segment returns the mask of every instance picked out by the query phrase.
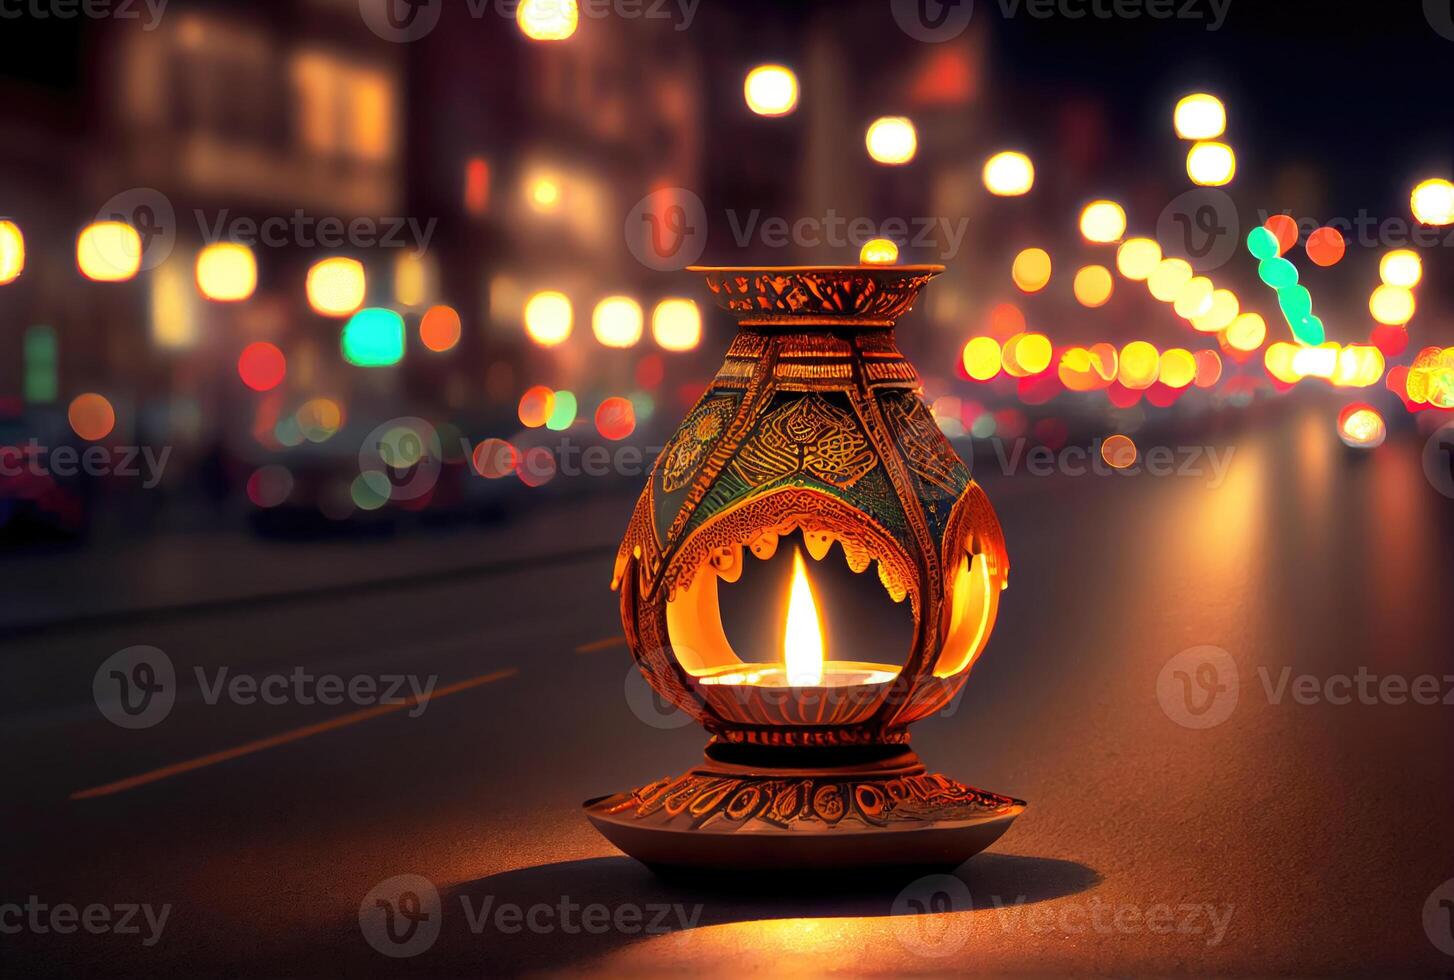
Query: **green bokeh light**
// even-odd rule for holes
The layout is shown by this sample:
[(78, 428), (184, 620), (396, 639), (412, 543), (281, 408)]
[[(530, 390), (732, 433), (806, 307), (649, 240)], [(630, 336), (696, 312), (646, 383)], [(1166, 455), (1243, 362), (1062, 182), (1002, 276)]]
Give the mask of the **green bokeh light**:
[(344, 327), (341, 338), (342, 353), (348, 363), (361, 367), (381, 367), (395, 365), (402, 359), (404, 352), (405, 323), (402, 317), (394, 311), (378, 308), (368, 308), (356, 313)]

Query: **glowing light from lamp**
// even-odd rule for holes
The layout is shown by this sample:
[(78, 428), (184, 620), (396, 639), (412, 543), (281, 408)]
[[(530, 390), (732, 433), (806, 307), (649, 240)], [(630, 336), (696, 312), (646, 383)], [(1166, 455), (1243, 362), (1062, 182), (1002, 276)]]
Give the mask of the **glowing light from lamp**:
[(1122, 206), (1115, 202), (1107, 200), (1097, 200), (1085, 206), (1080, 217), (1080, 230), (1083, 237), (1090, 243), (1114, 243), (1122, 238), (1126, 229), (1126, 215)]
[(25, 246), (23, 234), (16, 223), (8, 221), (0, 221), (0, 285), (8, 284), (18, 278), (23, 271), (25, 263)]
[(118, 282), (130, 280), (139, 272), (142, 260), (142, 242), (139, 234), (131, 225), (117, 221), (106, 221), (92, 224), (84, 229), (78, 237), (76, 254), (78, 267), (87, 278), (99, 282)]
[(749, 108), (756, 114), (769, 117), (782, 116), (790, 113), (796, 108), (799, 98), (799, 85), (795, 74), (787, 67), (771, 64), (755, 67), (747, 74), (744, 84), (744, 97)]
[(612, 296), (601, 300), (594, 309), (592, 317), (592, 329), (597, 340), (604, 346), (614, 348), (628, 348), (634, 346), (642, 337), (644, 325), (644, 315), (641, 307), (635, 300), (625, 296)]
[(1226, 129), (1227, 120), (1225, 107), (1221, 100), (1210, 94), (1198, 93), (1184, 97), (1178, 102), (1174, 111), (1174, 127), (1178, 137), (1187, 140), (1211, 140), (1223, 135)]
[(562, 293), (555, 291), (542, 291), (531, 295), (524, 308), (524, 325), (528, 336), (537, 344), (547, 347), (557, 346), (569, 338), (573, 325), (573, 311), (570, 299)]
[(897, 244), (891, 240), (883, 238), (875, 238), (865, 243), (861, 248), (859, 262), (864, 265), (892, 265), (898, 261), (899, 251)]
[(653, 338), (658, 346), (667, 351), (683, 352), (695, 349), (700, 342), (702, 331), (701, 315), (695, 301), (687, 299), (671, 298), (660, 301), (653, 311), (652, 320)]
[(1454, 183), (1444, 179), (1430, 179), (1422, 182), (1416, 186), (1411, 195), (1411, 207), (1414, 217), (1425, 225), (1442, 226), (1454, 223)]
[(917, 151), (917, 134), (913, 122), (906, 117), (893, 116), (876, 119), (868, 128), (865, 139), (870, 158), (884, 165), (902, 165), (911, 162)]
[(526, 37), (532, 40), (549, 42), (566, 40), (576, 32), (579, 20), (578, 0), (521, 0), (516, 13), (517, 24)]
[(1014, 151), (1004, 151), (991, 156), (984, 165), (982, 176), (985, 188), (993, 195), (1005, 197), (1020, 196), (1029, 192), (1033, 187), (1035, 175), (1033, 163), (1026, 154)]
[(306, 295), (311, 308), (321, 315), (331, 317), (347, 317), (358, 311), (363, 305), (366, 294), (367, 283), (365, 269), (362, 263), (355, 259), (342, 257), (332, 257), (317, 262), (308, 271), (306, 281)]
[(823, 682), (824, 642), (816, 605), (806, 571), (806, 566), (800, 550), (795, 548), (793, 574), (790, 589), (788, 609), (784, 630), (783, 650), (785, 673), (791, 686), (817, 686)]

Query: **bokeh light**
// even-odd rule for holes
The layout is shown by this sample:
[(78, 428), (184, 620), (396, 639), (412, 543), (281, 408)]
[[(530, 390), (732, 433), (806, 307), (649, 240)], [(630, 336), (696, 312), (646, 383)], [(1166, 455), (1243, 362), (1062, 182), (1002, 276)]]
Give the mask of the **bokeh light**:
[(341, 333), (341, 349), (346, 362), (359, 367), (384, 367), (396, 364), (403, 358), (405, 341), (405, 325), (402, 316), (391, 310), (380, 308), (369, 308), (360, 311), (349, 320)]
[[(1297, 222), (1294, 218), (1286, 214), (1277, 214), (1269, 217), (1264, 223), (1263, 227), (1273, 235), (1278, 244), (1277, 256), (1284, 254), (1297, 244), (1300, 234)], [(1260, 258), (1275, 256), (1259, 256)]]
[(1442, 178), (1424, 180), (1415, 187), (1411, 195), (1411, 209), (1415, 218), (1425, 225), (1442, 226), (1454, 223), (1454, 183)]
[(884, 165), (903, 165), (912, 161), (917, 151), (917, 134), (913, 123), (907, 117), (894, 116), (877, 118), (868, 128), (865, 139), (870, 158)]
[(376, 470), (370, 470), (359, 474), (350, 485), (350, 497), (354, 505), (361, 511), (370, 512), (378, 510), (387, 504), (392, 494), (392, 485), (386, 474)]
[(1146, 281), (1164, 257), (1159, 242), (1146, 238), (1132, 238), (1121, 244), (1117, 252), (1117, 269), (1124, 278), (1133, 281)]
[(1194, 272), (1190, 264), (1181, 258), (1164, 258), (1151, 273), (1147, 280), (1148, 289), (1153, 297), (1159, 301), (1169, 303), (1173, 302), (1181, 291), (1194, 276)]
[(205, 298), (217, 302), (240, 302), (252, 297), (257, 285), (257, 265), (252, 250), (244, 245), (227, 242), (207, 246), (198, 255), (195, 272), (198, 289)]
[(362, 263), (355, 259), (343, 257), (331, 257), (315, 263), (308, 271), (306, 281), (306, 295), (311, 308), (320, 315), (332, 317), (347, 317), (357, 312), (363, 305), (366, 295), (367, 282), (365, 269)]
[(1174, 311), (1183, 318), (1188, 320), (1206, 315), (1212, 310), (1214, 286), (1210, 279), (1200, 276), (1195, 276), (1183, 285), (1173, 300)]
[(991, 194), (1004, 197), (1020, 196), (1029, 192), (1033, 187), (1035, 175), (1033, 163), (1026, 154), (1015, 151), (1004, 151), (991, 156), (984, 165), (982, 176), (984, 185)]
[(1127, 222), (1125, 211), (1118, 203), (1107, 200), (1098, 200), (1090, 203), (1082, 210), (1079, 225), (1082, 236), (1089, 242), (1105, 244), (1117, 242), (1124, 236)]
[(1382, 324), (1398, 326), (1408, 323), (1413, 317), (1416, 311), (1416, 304), (1412, 291), (1406, 288), (1384, 284), (1375, 289), (1370, 299), (1369, 306), (1370, 311), (1376, 321)]
[(1361, 403), (1354, 403), (1345, 407), (1339, 414), (1337, 428), (1340, 439), (1350, 448), (1371, 449), (1382, 445), (1387, 435), (1386, 425), (1382, 416), (1374, 407)]
[(561, 41), (570, 38), (578, 28), (579, 12), (577, 0), (520, 0), (516, 13), (517, 25), (527, 38), (537, 41)]
[(883, 238), (876, 238), (870, 240), (863, 245), (860, 251), (859, 262), (864, 265), (892, 265), (897, 262), (899, 251), (897, 244), (891, 240)]
[(324, 397), (317, 397), (309, 400), (299, 407), (294, 417), (300, 433), (311, 443), (320, 444), (326, 442), (336, 434), (343, 424), (344, 414), (341, 405), (332, 399)]
[(555, 291), (541, 291), (532, 295), (524, 306), (524, 325), (528, 336), (537, 344), (547, 347), (557, 346), (569, 338), (573, 327), (573, 308), (570, 300), (565, 294)]
[(72, 400), (68, 408), (67, 415), (68, 421), (74, 433), (83, 440), (94, 442), (105, 438), (115, 429), (116, 419), (114, 408), (108, 399), (97, 393), (84, 393)]
[(1336, 265), (1344, 256), (1346, 249), (1346, 243), (1341, 233), (1328, 225), (1317, 229), (1309, 235), (1305, 248), (1311, 261), (1322, 268)]
[(578, 401), (574, 393), (568, 390), (556, 390), (554, 394), (553, 405), (545, 424), (546, 428), (552, 431), (563, 431), (571, 427), (576, 420), (578, 412)]
[(1051, 278), (1052, 268), (1051, 258), (1045, 250), (1038, 248), (1027, 248), (1018, 253), (1013, 262), (1011, 273), (1013, 281), (1018, 288), (1027, 293), (1037, 292), (1045, 287)]
[(273, 464), (263, 466), (255, 470), (248, 478), (246, 490), (249, 499), (255, 506), (266, 509), (275, 508), (286, 502), (293, 490), (295, 482), (291, 473), (285, 466)]
[(142, 259), (142, 242), (139, 234), (131, 225), (117, 221), (106, 221), (90, 224), (78, 236), (76, 249), (77, 265), (83, 275), (96, 282), (121, 282), (134, 278), (140, 270)]
[(1197, 361), (1190, 351), (1178, 347), (1163, 352), (1160, 356), (1158, 378), (1159, 382), (1173, 389), (1187, 388), (1195, 380), (1197, 373)]
[(635, 407), (629, 399), (616, 396), (603, 399), (595, 414), (594, 419), (597, 430), (603, 438), (614, 441), (625, 439), (633, 433), (636, 427)]
[(529, 428), (542, 428), (553, 415), (555, 404), (555, 392), (547, 386), (533, 386), (520, 397), (517, 414), (521, 424)]
[(518, 465), (520, 452), (509, 442), (498, 438), (488, 438), (481, 441), (475, 448), (471, 457), (472, 465), (479, 474), (488, 479), (500, 479), (512, 474)]
[(445, 305), (437, 305), (428, 310), (420, 321), (419, 330), (421, 343), (429, 350), (435, 352), (445, 352), (457, 346), (462, 334), (462, 322), (459, 313), (452, 307)]
[(17, 279), (25, 269), (25, 248), (24, 237), (18, 225), (11, 221), (3, 220), (0, 224), (0, 285), (5, 285)]
[(962, 355), (962, 362), (966, 373), (971, 379), (982, 382), (991, 380), (1000, 374), (1002, 363), (1001, 344), (991, 337), (983, 336), (973, 338), (965, 345)]
[(1260, 348), (1266, 339), (1267, 331), (1265, 320), (1258, 313), (1249, 312), (1238, 315), (1226, 329), (1226, 339), (1229, 345), (1236, 350), (1244, 352), (1252, 352)]
[(1174, 111), (1174, 126), (1177, 136), (1185, 140), (1213, 140), (1225, 133), (1227, 120), (1225, 106), (1217, 97), (1204, 93), (1196, 93), (1182, 98), (1177, 104)]
[(1047, 336), (1038, 333), (1028, 332), (1011, 337), (1005, 344), (1002, 351), (1002, 365), (1005, 373), (1018, 378), (1032, 376), (1045, 371), (1050, 365), (1053, 353), (1053, 348)]
[(1188, 152), (1186, 163), (1186, 170), (1191, 181), (1200, 186), (1217, 187), (1227, 185), (1234, 179), (1236, 172), (1236, 156), (1232, 148), (1224, 143), (1213, 141), (1197, 142)]
[(1108, 302), (1113, 292), (1113, 281), (1110, 271), (1103, 266), (1093, 265), (1078, 270), (1074, 279), (1073, 290), (1077, 301), (1089, 308), (1097, 308)]
[(237, 368), (240, 378), (247, 387), (260, 392), (270, 391), (282, 383), (286, 375), (287, 362), (283, 353), (277, 346), (266, 342), (256, 342), (245, 347), (238, 359)]
[(1240, 302), (1234, 293), (1226, 289), (1216, 289), (1212, 291), (1210, 306), (1205, 312), (1191, 320), (1193, 327), (1200, 332), (1211, 333), (1218, 333), (1231, 325), (1240, 313)]
[(749, 108), (756, 114), (769, 117), (789, 114), (796, 108), (799, 98), (799, 85), (795, 74), (789, 68), (779, 65), (762, 65), (752, 69), (747, 75), (744, 84), (744, 97)]
[(1155, 346), (1146, 341), (1132, 341), (1122, 348), (1119, 354), (1117, 380), (1122, 387), (1132, 390), (1144, 390), (1156, 382), (1159, 373), (1160, 355)]
[(594, 309), (592, 317), (592, 329), (597, 340), (604, 346), (614, 348), (630, 348), (640, 341), (644, 330), (644, 316), (641, 306), (632, 298), (625, 296), (613, 296), (600, 300)]
[(1221, 357), (1213, 350), (1200, 350), (1194, 355), (1196, 364), (1195, 386), (1202, 389), (1209, 389), (1215, 386), (1221, 378), (1223, 371), (1223, 365)]
[(1114, 469), (1125, 469), (1134, 465), (1138, 457), (1138, 450), (1134, 441), (1128, 436), (1121, 434), (1116, 434), (1107, 438), (1102, 442), (1100, 451), (1103, 461)]
[(655, 343), (665, 351), (682, 352), (694, 350), (700, 342), (702, 333), (702, 322), (700, 312), (695, 301), (688, 299), (673, 298), (660, 301), (652, 312), (652, 332)]
[(1417, 285), (1422, 277), (1422, 262), (1420, 256), (1411, 249), (1392, 250), (1380, 260), (1380, 277), (1383, 283), (1390, 286), (1405, 288), (1411, 288)]

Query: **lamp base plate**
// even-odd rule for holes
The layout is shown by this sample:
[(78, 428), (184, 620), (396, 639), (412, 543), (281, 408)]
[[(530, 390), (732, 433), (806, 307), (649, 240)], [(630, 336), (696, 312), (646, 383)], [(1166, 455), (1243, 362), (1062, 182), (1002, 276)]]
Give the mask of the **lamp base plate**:
[(828, 758), (713, 744), (704, 765), (627, 792), (585, 801), (586, 816), (599, 832), (622, 851), (660, 872), (754, 873), (759, 871), (810, 870), (819, 872), (911, 869), (919, 871), (954, 868), (996, 841), (1025, 808), (1025, 802), (976, 789), (926, 769), (913, 752), (897, 745), (851, 758)]

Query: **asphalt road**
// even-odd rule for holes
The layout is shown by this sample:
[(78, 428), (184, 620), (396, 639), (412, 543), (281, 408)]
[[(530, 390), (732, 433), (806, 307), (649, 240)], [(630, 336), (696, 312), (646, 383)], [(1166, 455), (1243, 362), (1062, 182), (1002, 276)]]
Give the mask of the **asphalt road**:
[[(1454, 705), (1413, 703), (1454, 692), (1454, 501), (1433, 491), (1418, 462), (1422, 441), (1409, 434), (1364, 457), (1333, 443), (1326, 410), (1184, 441), (1235, 451), (1224, 475), (1003, 475), (992, 460), (978, 466), (1006, 530), (1014, 566), (996, 632), (955, 714), (915, 726), (915, 746), (929, 764), (978, 786), (1027, 799), (1031, 808), (994, 848), (960, 868), (954, 881), (831, 887), (770, 875), (745, 892), (663, 883), (600, 840), (580, 816), (580, 801), (684, 769), (698, 759), (704, 735), (637, 696), (602, 555), (313, 599), (244, 603), (2, 641), (0, 955), (10, 976), (500, 975), (519, 972), (840, 974), (979, 972), (1048, 974), (1448, 974), (1454, 957)], [(157, 723), (130, 731), (106, 720), (93, 697), (93, 678), (112, 654), (140, 644), (163, 650), (178, 678), (175, 704)], [(214, 693), (222, 667), (228, 678), (319, 677), (433, 680), (434, 697), (421, 707), (372, 709), (365, 691), (345, 705), (301, 703), (317, 687), (264, 684), (287, 703), (265, 706)], [(542, 550), (580, 541), (582, 532), (563, 507)], [(419, 893), (424, 922), (411, 922), (400, 890)]]

